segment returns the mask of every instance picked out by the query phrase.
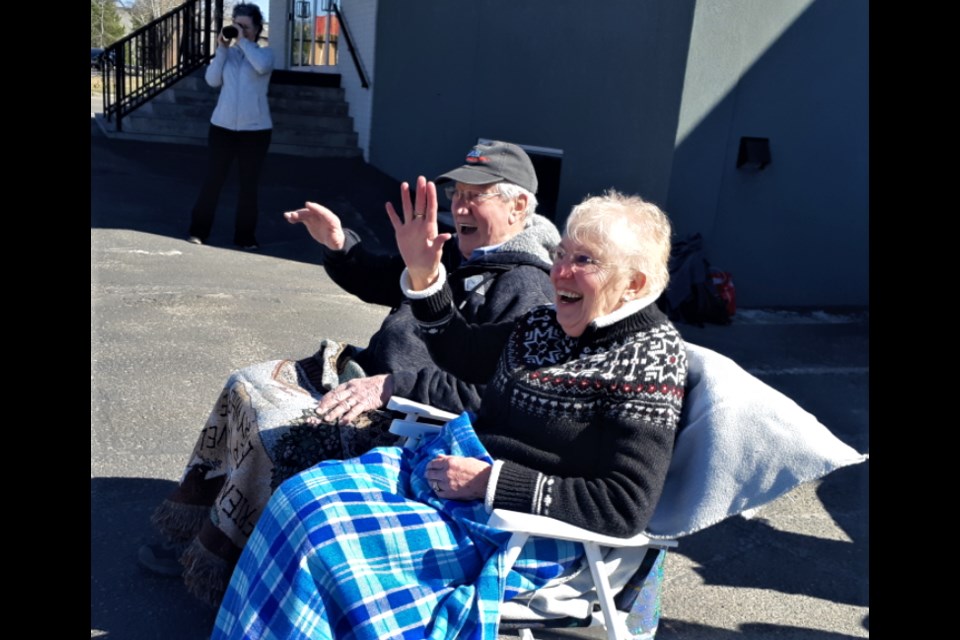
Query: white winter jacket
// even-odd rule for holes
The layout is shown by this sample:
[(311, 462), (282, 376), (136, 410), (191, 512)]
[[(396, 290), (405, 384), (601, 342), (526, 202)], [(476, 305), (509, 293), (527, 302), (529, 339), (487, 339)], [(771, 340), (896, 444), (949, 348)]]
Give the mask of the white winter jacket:
[(237, 131), (273, 129), (267, 97), (269, 83), (274, 63), (273, 53), (269, 47), (262, 47), (241, 37), (232, 47), (218, 46), (214, 57), (205, 72), (205, 80), (213, 88), (221, 87), (218, 101), (210, 120), (216, 126)]

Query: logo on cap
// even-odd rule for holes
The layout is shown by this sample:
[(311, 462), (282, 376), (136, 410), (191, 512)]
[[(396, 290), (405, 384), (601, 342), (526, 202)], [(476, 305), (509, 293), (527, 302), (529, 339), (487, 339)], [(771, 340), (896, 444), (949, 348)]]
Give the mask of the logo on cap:
[(485, 164), (489, 162), (489, 159), (485, 156), (483, 156), (480, 150), (476, 148), (474, 148), (467, 154), (466, 159), (467, 164)]

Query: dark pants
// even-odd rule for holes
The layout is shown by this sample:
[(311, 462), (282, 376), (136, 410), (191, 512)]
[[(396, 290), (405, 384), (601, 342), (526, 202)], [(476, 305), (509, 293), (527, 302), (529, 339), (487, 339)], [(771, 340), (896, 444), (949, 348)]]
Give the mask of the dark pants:
[(241, 246), (257, 245), (255, 234), (258, 211), (258, 186), (261, 169), (270, 143), (272, 130), (242, 131), (232, 131), (211, 124), (208, 137), (209, 155), (207, 174), (201, 190), (192, 212), (189, 235), (197, 237), (206, 242), (211, 230), (220, 193), (234, 158), (239, 162), (239, 188), (234, 235), (234, 244)]

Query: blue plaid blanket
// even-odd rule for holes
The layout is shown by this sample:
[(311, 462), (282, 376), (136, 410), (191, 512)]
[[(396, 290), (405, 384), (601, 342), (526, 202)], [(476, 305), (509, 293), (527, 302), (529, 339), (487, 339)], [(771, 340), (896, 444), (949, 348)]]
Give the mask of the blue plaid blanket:
[(424, 480), (425, 465), (439, 453), (475, 457), (493, 462), (472, 429), (469, 413), (446, 424), (439, 435), (413, 452), (398, 448), (377, 448), (355, 459), (322, 462), (284, 482), (270, 500), (239, 560), (218, 614), (212, 638), (314, 639), (323, 638), (379, 640), (397, 638), (421, 640), (459, 638), (493, 640), (497, 633), (500, 602), (539, 588), (577, 565), (584, 551), (579, 543), (531, 538), (511, 572), (504, 571), (502, 555), (510, 534), (486, 526), (488, 516), (481, 500), (466, 502), (438, 498)]

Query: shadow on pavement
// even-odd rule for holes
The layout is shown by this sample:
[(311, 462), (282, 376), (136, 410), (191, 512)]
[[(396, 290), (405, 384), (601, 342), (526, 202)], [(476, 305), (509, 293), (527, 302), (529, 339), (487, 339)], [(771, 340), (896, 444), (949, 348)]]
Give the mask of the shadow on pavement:
[(162, 639), (199, 640), (208, 638), (212, 630), (216, 612), (188, 594), (180, 580), (155, 575), (137, 565), (137, 552), (140, 545), (155, 540), (155, 533), (149, 519), (154, 508), (176, 484), (171, 481), (134, 478), (92, 478), (91, 484), (91, 629), (93, 637), (115, 640), (138, 639)]
[[(393, 242), (393, 233), (383, 205), (389, 200), (399, 205), (399, 182), (359, 159), (309, 158), (269, 153), (265, 162), (260, 184), (260, 212), (257, 231), (261, 254), (316, 264), (320, 259), (318, 248), (303, 226), (287, 224), (282, 215), (284, 211), (303, 206), (306, 200), (318, 201), (340, 215), (344, 223), (383, 250), (390, 250)], [(186, 239), (190, 212), (206, 170), (207, 148), (199, 146), (107, 139), (91, 119), (91, 227), (125, 229)], [(232, 233), (238, 186), (235, 165), (223, 188), (209, 244), (232, 249)]]
[[(869, 606), (868, 580), (869, 550), (868, 526), (863, 514), (868, 505), (861, 503), (860, 492), (867, 482), (868, 462), (835, 471), (822, 481), (817, 493), (825, 509), (849, 537), (851, 541), (822, 538), (773, 528), (764, 518), (762, 509), (756, 519), (731, 518), (701, 532), (683, 538), (680, 553), (699, 564), (694, 569), (707, 584), (777, 591), (786, 594), (798, 594), (858, 606)], [(780, 500), (791, 500), (789, 494)]]
[(746, 638), (774, 638), (778, 640), (845, 640), (857, 637), (839, 633), (806, 628), (781, 625), (753, 623), (744, 624), (736, 631), (714, 628), (693, 623), (674, 622), (664, 618), (657, 634), (657, 640), (668, 640), (688, 638), (699, 640), (736, 640)]

